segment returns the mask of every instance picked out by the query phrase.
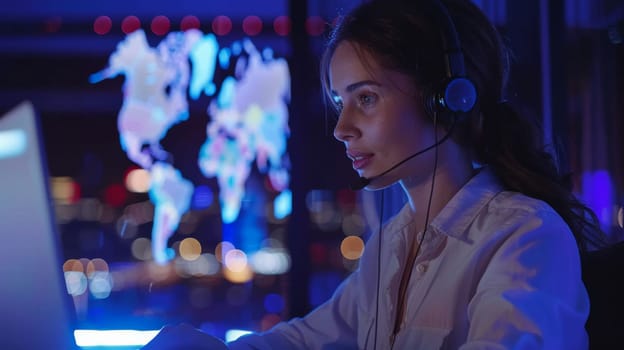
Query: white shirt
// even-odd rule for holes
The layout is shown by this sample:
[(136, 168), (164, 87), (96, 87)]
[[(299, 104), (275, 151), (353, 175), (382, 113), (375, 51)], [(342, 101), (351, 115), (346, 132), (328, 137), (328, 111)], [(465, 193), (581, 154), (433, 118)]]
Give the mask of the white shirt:
[[(588, 348), (588, 339), (584, 326), (589, 313), (589, 299), (581, 278), (579, 253), (572, 233), (560, 216), (546, 203), (514, 192), (504, 191), (490, 171), (486, 169), (475, 176), (453, 197), (429, 225), (408, 286), (404, 322), (396, 338), (394, 349), (524, 349), (571, 350)], [(358, 270), (351, 274), (338, 288), (332, 298), (304, 317), (279, 324), (268, 332), (249, 335), (229, 344), (230, 349), (375, 349), (375, 332), (377, 337), (376, 349), (389, 349), (397, 302), (399, 284), (412, 237), (423, 229), (415, 225), (410, 209), (406, 206), (382, 230), (379, 324), (375, 326), (378, 237), (374, 235), (369, 239)]]

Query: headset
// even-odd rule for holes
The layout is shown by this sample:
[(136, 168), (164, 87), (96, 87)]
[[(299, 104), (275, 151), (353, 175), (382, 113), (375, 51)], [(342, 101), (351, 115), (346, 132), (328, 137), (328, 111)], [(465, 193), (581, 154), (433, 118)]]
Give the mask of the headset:
[(441, 27), (441, 38), (444, 55), (445, 69), (446, 76), (440, 83), (424, 93), (423, 98), (424, 107), (428, 115), (432, 116), (436, 113), (439, 120), (446, 125), (453, 120), (448, 120), (449, 116), (456, 118), (470, 112), (475, 106), (477, 99), (477, 91), (474, 83), (466, 76), (464, 56), (454, 22), (449, 14), (445, 5), (439, 0), (424, 0), (420, 3), (427, 3), (423, 8), (435, 23), (439, 23)]
[(436, 148), (450, 137), (458, 120), (464, 119), (475, 106), (477, 99), (477, 91), (474, 83), (466, 75), (464, 57), (455, 25), (444, 4), (439, 0), (419, 0), (417, 4), (418, 8), (431, 18), (434, 23), (439, 23), (441, 27), (440, 34), (444, 56), (445, 76), (441, 81), (426, 89), (423, 93), (423, 103), (425, 111), (430, 118), (448, 128), (445, 136), (434, 144), (407, 157), (382, 173), (368, 178), (360, 177), (353, 183), (349, 185), (352, 190), (360, 190), (364, 188), (373, 180), (386, 174), (411, 159), (432, 149)]

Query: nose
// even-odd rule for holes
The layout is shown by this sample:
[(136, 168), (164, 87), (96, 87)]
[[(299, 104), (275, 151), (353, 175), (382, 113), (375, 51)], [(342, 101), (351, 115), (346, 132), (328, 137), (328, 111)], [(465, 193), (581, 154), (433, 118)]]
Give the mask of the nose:
[(333, 132), (334, 137), (339, 141), (346, 142), (359, 135), (359, 131), (347, 114), (343, 110), (339, 117)]

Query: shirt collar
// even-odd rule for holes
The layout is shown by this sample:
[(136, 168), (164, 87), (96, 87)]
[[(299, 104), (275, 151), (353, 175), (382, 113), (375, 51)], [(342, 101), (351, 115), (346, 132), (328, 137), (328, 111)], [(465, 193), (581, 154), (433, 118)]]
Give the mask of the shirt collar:
[(469, 180), (451, 199), (430, 224), (431, 228), (438, 232), (461, 240), (465, 240), (464, 233), (470, 224), (475, 218), (484, 206), (492, 200), (503, 188), (493, 172), (489, 168), (485, 167)]

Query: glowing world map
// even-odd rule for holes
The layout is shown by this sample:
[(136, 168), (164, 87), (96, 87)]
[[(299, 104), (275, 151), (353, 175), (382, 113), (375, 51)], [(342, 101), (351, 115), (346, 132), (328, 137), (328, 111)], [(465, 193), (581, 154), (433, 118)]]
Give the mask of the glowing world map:
[[(138, 30), (127, 35), (110, 57), (108, 67), (90, 76), (90, 81), (94, 83), (121, 75), (125, 78), (123, 86), (123, 102), (118, 115), (117, 123), (121, 146), (130, 160), (150, 173), (149, 196), (154, 205), (154, 221), (152, 231), (152, 249), (155, 262), (166, 263), (175, 255), (167, 245), (168, 239), (175, 233), (182, 217), (190, 208), (195, 185), (183, 176), (183, 169), (176, 169), (169, 160), (169, 153), (161, 146), (161, 142), (171, 127), (189, 119), (189, 99), (196, 100), (203, 96), (211, 97), (206, 116), (206, 138), (200, 149), (197, 161), (202, 174), (207, 177), (215, 177), (218, 183), (222, 222), (229, 225), (238, 219), (245, 194), (245, 184), (255, 164), (260, 173), (266, 174), (273, 189), (279, 193), (274, 200), (274, 216), (280, 220), (291, 213), (291, 198), (287, 151), (288, 125), (288, 103), (290, 99), (290, 77), (287, 61), (273, 57), (271, 50), (258, 51), (249, 38), (221, 48), (214, 34), (205, 35), (197, 29), (170, 33), (155, 47), (150, 47), (143, 30)], [(230, 73), (218, 84), (213, 80), (217, 69)]]

